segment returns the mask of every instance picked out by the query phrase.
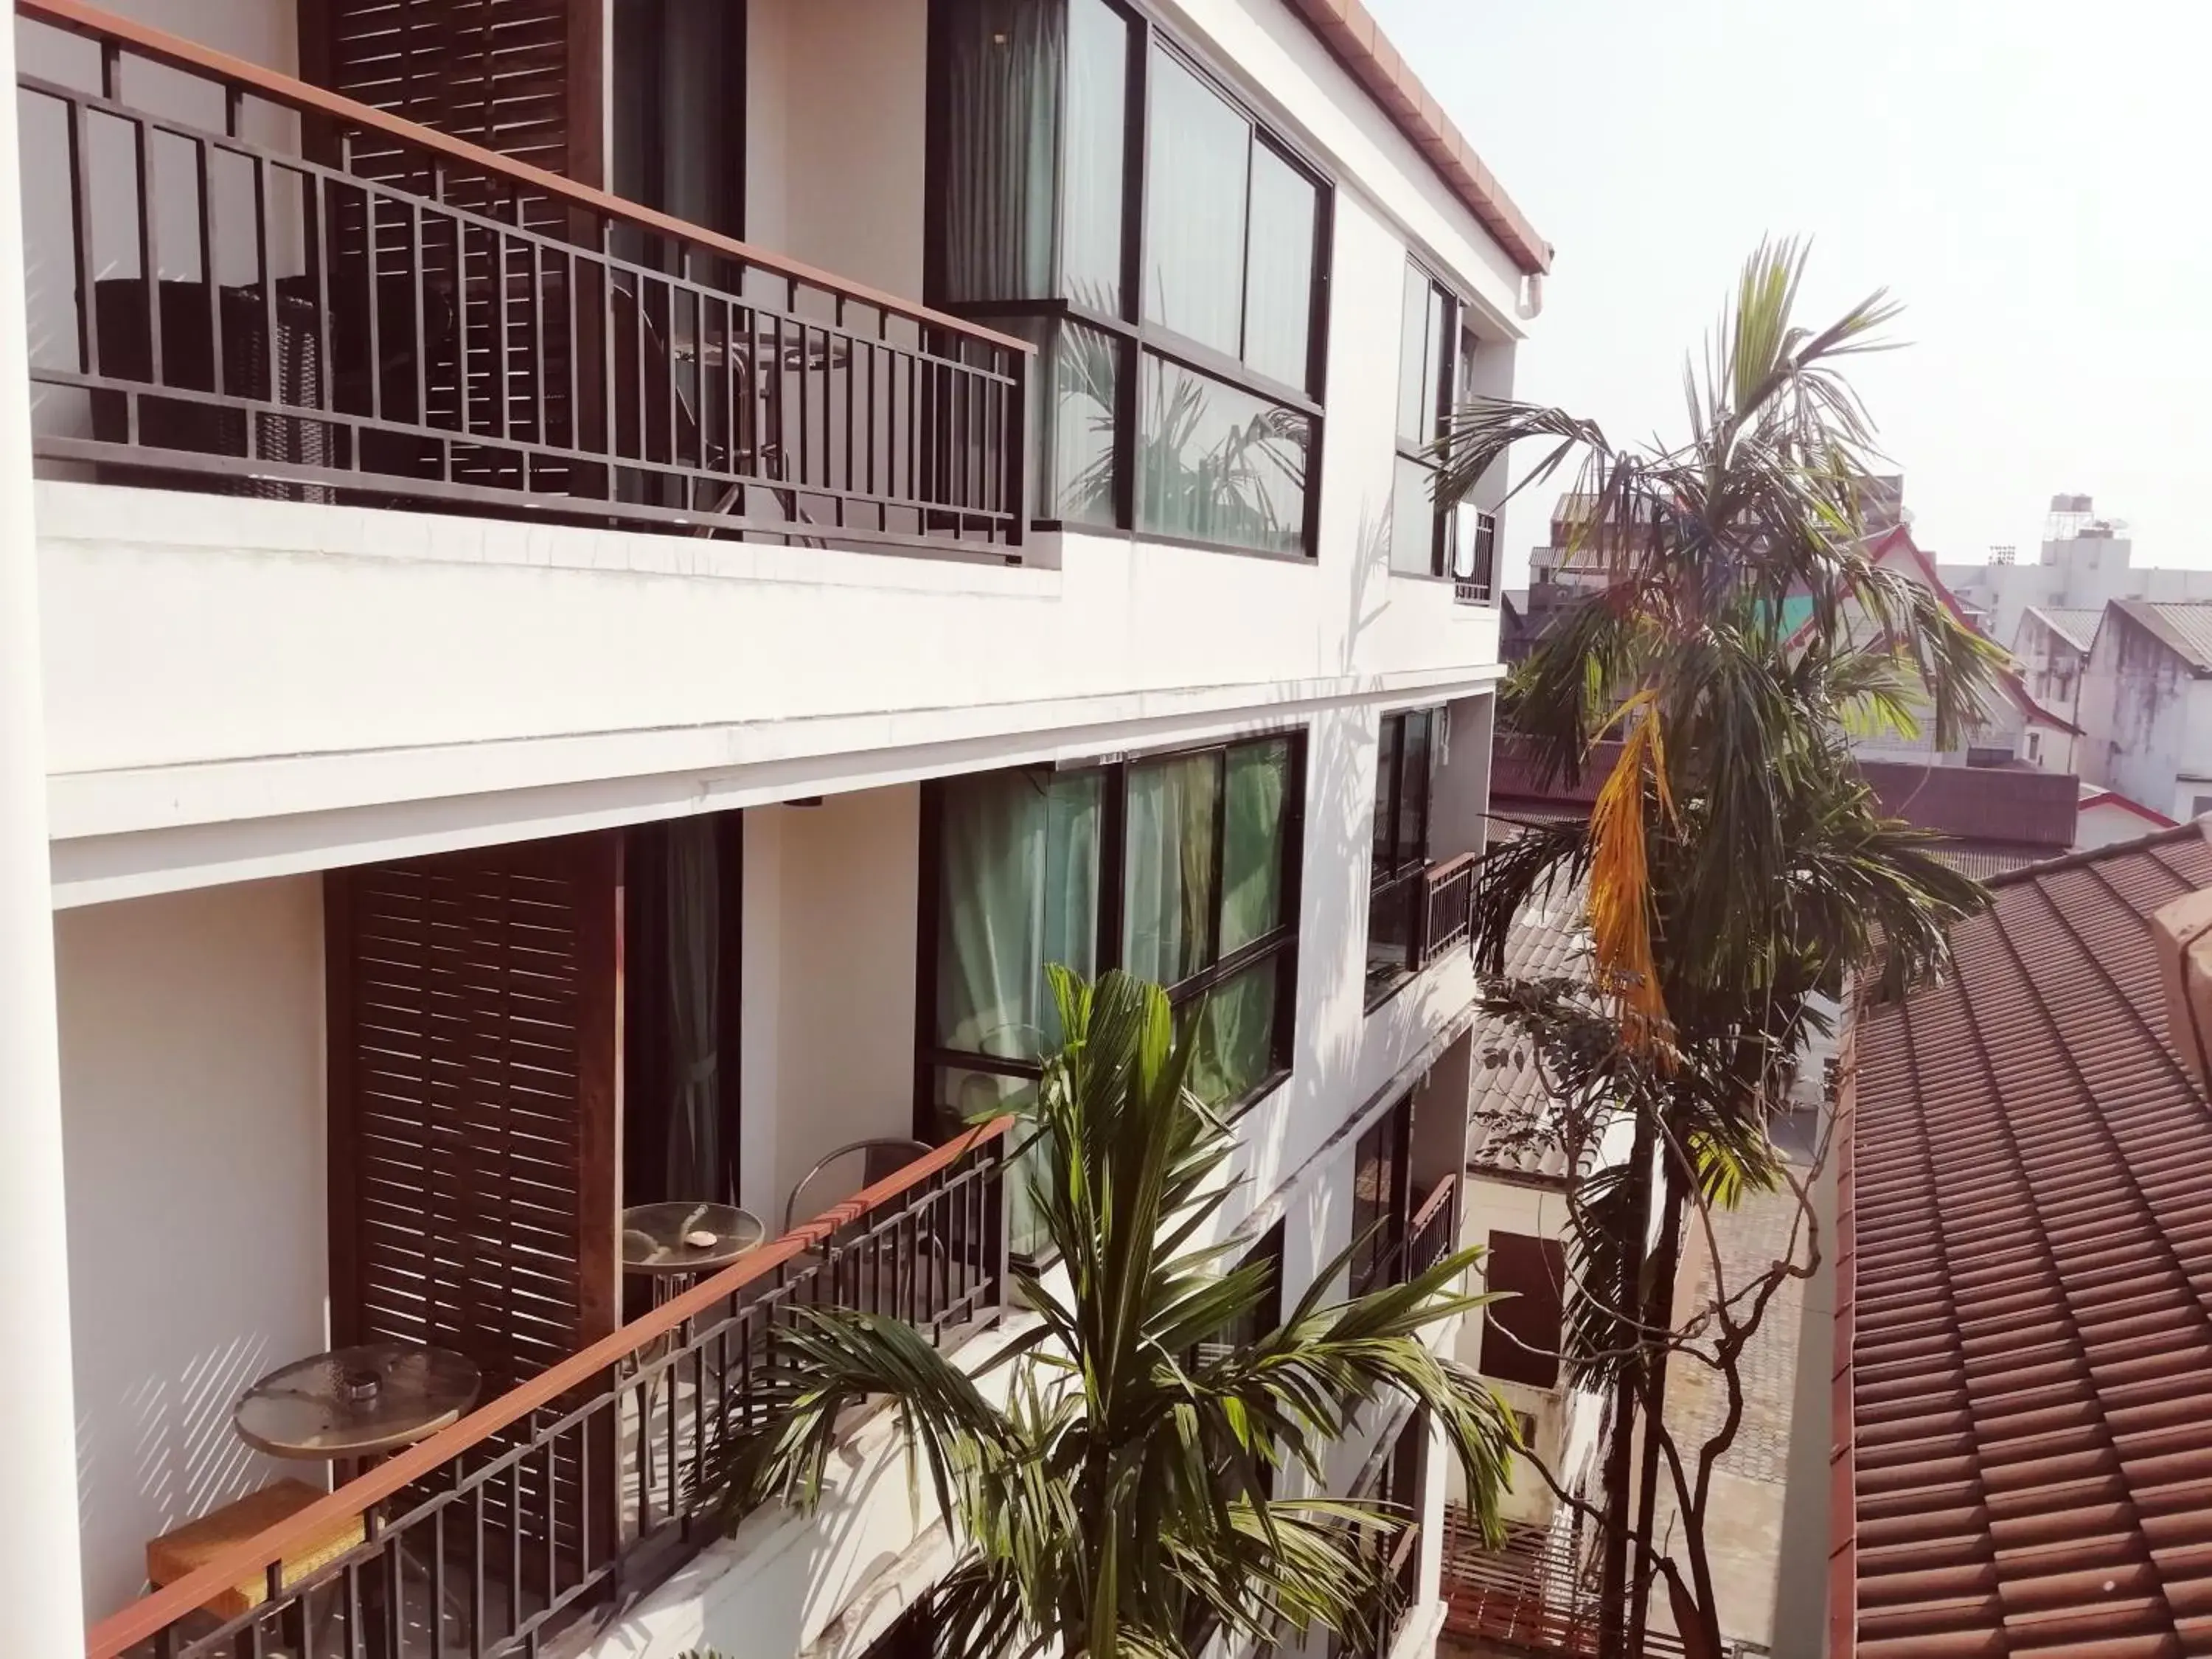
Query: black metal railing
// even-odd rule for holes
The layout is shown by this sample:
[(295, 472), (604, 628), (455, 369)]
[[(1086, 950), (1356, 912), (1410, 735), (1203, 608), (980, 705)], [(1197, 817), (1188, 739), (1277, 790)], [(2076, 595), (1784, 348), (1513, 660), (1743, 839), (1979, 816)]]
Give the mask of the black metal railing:
[[(533, 1654), (583, 1613), (653, 1584), (720, 1534), (727, 1521), (726, 1454), (762, 1417), (752, 1379), (793, 1309), (831, 1305), (896, 1316), (939, 1340), (997, 1315), (1006, 1288), (1005, 1170), (1006, 1119), (969, 1133), (860, 1194), (189, 1576), (123, 1609), (89, 1633), (88, 1659), (149, 1654), (159, 1659), (417, 1659)], [(225, 1619), (204, 1605), (241, 1587), (257, 1604)], [(309, 1568), (334, 1531), (361, 1540)]]
[(37, 456), (112, 477), (319, 501), (434, 502), (805, 544), (891, 545), (1014, 557), (1023, 539), (1030, 349), (1023, 342), (854, 284), (73, 0), (17, 0), (19, 15), (58, 31), (39, 58), (80, 58), (66, 77), (20, 76)]
[(1488, 604), (1496, 597), (1497, 539), (1498, 527), (1494, 514), (1462, 507), (1461, 513), (1472, 516), (1470, 524), (1461, 532), (1465, 544), (1455, 551), (1455, 600), (1464, 604)]
[(1425, 969), (1453, 950), (1468, 945), (1471, 938), (1472, 902), (1478, 856), (1469, 854), (1430, 866), (1424, 875), (1421, 899), (1422, 911), (1419, 965)]

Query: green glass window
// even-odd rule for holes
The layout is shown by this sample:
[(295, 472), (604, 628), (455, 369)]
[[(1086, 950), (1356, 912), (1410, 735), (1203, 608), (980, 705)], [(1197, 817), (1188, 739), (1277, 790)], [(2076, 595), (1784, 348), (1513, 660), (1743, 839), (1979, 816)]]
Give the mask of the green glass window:
[(1242, 105), (1174, 48), (1166, 27), (1110, 0), (933, 0), (930, 301), (1038, 344), (1039, 385), (1032, 404), (1034, 509), (1038, 518), (1073, 526), (1133, 526), (1164, 537), (1292, 556), (1309, 556), (1312, 455), (1319, 437), (1318, 308), (1325, 291), (1329, 220), (1327, 186)]
[(1297, 554), (1306, 548), (1306, 488), (1312, 422), (1305, 416), (1230, 384), (1147, 352), (1144, 355), (1140, 392), (1142, 431), (1139, 465), (1139, 527), (1157, 533), (1271, 552)]
[(1025, 769), (951, 780), (945, 784), (940, 808), (936, 1040), (940, 1048), (1006, 1059), (1033, 1060), (1057, 1042), (1059, 1034), (1043, 969), (1057, 962), (1089, 975), (1096, 967), (1101, 780), (1096, 774), (1055, 775)]
[(931, 1022), (921, 1039), (919, 1119), (943, 1133), (1024, 1098), (1060, 1036), (1044, 969), (1060, 963), (1087, 976), (1116, 965), (1164, 986), (1192, 1048), (1188, 1080), (1201, 1099), (1231, 1110), (1255, 1097), (1287, 1070), (1296, 1001), (1297, 876), (1304, 783), (1302, 734), (1273, 735), (1089, 769), (1024, 768), (939, 781), (925, 787), (925, 845), (932, 849), (930, 930), (922, 941)]
[(1416, 709), (1386, 714), (1380, 725), (1375, 791), (1366, 968), (1367, 1000), (1371, 1008), (1411, 979), (1418, 968), (1425, 900), (1432, 750), (1439, 739), (1440, 710)]

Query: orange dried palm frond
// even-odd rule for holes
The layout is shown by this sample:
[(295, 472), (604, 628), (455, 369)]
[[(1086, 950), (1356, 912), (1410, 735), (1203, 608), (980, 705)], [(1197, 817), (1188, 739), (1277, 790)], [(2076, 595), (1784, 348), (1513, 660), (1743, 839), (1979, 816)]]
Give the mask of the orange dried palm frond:
[(1620, 757), (1598, 793), (1592, 809), (1589, 907), (1595, 960), (1600, 982), (1620, 1005), (1623, 1029), (1634, 1044), (1648, 1051), (1663, 1046), (1670, 1022), (1656, 972), (1652, 936), (1653, 908), (1647, 854), (1646, 780), (1649, 775), (1660, 811), (1671, 821), (1674, 813), (1655, 694), (1649, 688), (1629, 697), (1607, 723), (1608, 728), (1626, 728)]

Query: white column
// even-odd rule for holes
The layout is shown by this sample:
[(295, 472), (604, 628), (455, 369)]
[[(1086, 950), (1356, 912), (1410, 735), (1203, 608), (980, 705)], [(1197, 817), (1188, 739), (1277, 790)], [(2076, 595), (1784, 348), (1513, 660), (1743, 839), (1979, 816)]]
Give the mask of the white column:
[(83, 1651), (55, 983), (48, 851), (36, 555), (30, 488), (30, 430), (14, 27), (0, 22), (0, 1324), (8, 1355), (0, 1366), (0, 1653), (65, 1656)]

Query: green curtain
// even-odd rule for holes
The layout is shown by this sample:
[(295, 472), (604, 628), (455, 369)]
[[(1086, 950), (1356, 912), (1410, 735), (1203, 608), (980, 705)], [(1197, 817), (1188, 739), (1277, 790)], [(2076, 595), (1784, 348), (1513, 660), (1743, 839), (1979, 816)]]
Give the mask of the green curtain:
[(1057, 775), (1023, 769), (953, 780), (945, 786), (941, 817), (937, 1042), (942, 1047), (1010, 1059), (1036, 1059), (1059, 1036), (1042, 969), (1055, 962), (1087, 975), (1095, 972), (1101, 779), (1097, 773)]
[(1273, 1042), (1281, 961), (1272, 955), (1211, 990), (1197, 1018), (1189, 1080), (1193, 1091), (1209, 1105), (1222, 1105), (1243, 1098), (1273, 1068)]
[(1285, 739), (1232, 750), (1228, 757), (1220, 951), (1224, 957), (1273, 930), (1281, 920), (1284, 811), (1290, 767), (1290, 745)]
[(1127, 771), (1123, 951), (1124, 965), (1138, 976), (1172, 987), (1207, 964), (1213, 902), (1213, 852), (1216, 805), (1220, 788), (1220, 756), (1203, 754), (1133, 767)]

